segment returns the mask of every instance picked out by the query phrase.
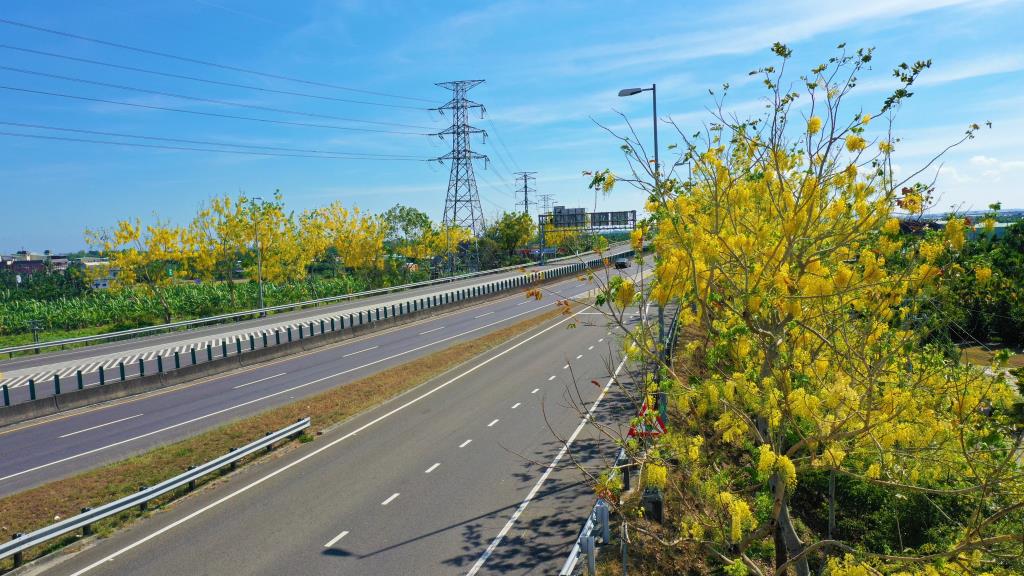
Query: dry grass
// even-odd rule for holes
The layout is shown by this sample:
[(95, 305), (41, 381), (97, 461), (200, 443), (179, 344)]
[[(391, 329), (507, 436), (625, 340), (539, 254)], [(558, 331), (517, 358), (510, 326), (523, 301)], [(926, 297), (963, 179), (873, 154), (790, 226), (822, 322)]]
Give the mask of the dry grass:
[[(979, 346), (962, 348), (962, 360), (969, 363), (981, 366), (990, 366), (992, 358), (992, 352)], [(1024, 368), (1024, 355), (1020, 349), (1010, 349), (1014, 354), (1010, 359), (1007, 365), (1009, 369), (1020, 368)], [(996, 347), (991, 350), (996, 350)]]
[[(433, 378), (489, 350), (518, 335), (558, 316), (558, 311), (550, 311), (490, 333), (471, 341), (456, 344), (425, 357), (390, 368), (343, 386), (214, 429), (175, 443), (160, 447), (128, 459), (0, 499), (0, 541), (7, 541), (16, 532), (26, 533), (80, 512), (83, 507), (95, 507), (133, 493), (141, 486), (149, 486), (183, 472), (188, 466), (205, 462), (261, 437), (267, 432), (282, 428), (305, 416), (312, 417), (312, 433), (348, 419)], [(115, 527), (138, 516), (139, 512), (127, 512), (97, 524), (97, 534), (107, 534)], [(25, 561), (76, 540), (70, 538), (25, 552)], [(12, 560), (0, 561), (0, 572), (12, 566)], [(150, 505), (153, 509), (162, 502), (154, 502)]]

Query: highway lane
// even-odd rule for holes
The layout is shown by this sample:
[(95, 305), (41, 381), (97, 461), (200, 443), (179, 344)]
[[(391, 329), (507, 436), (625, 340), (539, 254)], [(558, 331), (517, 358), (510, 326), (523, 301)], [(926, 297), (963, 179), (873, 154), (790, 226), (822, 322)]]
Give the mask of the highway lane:
[[(614, 456), (615, 446), (594, 440), (593, 427), (584, 424), (579, 410), (566, 402), (565, 391), (578, 389), (589, 408), (602, 394), (617, 363), (617, 344), (602, 324), (566, 330), (567, 319), (560, 319), (331, 431), (272, 462), (247, 468), (234, 478), (60, 563), (43, 566), (51, 574), (225, 574), (551, 574), (562, 563), (594, 498), (571, 465), (557, 437), (568, 438), (581, 429), (572, 452), (588, 464)], [(606, 401), (597, 408), (599, 419), (623, 418), (624, 406)]]
[[(52, 394), (52, 377), (58, 373), (64, 381), (64, 389), (75, 385), (74, 378), (77, 370), (83, 370), (86, 384), (98, 383), (98, 370), (102, 365), (106, 370), (108, 379), (118, 377), (118, 364), (124, 362), (128, 376), (138, 374), (137, 361), (141, 357), (150, 373), (156, 370), (156, 355), (164, 356), (167, 366), (176, 350), (186, 357), (192, 347), (199, 350), (200, 361), (207, 345), (217, 348), (226, 340), (232, 353), (235, 339), (239, 338), (247, 343), (252, 335), (258, 347), (262, 345), (262, 334), (266, 333), (272, 337), (275, 330), (297, 332), (300, 326), (334, 316), (354, 314), (378, 307), (396, 307), (411, 300), (431, 298), (456, 290), (470, 289), (494, 282), (524, 276), (522, 271), (504, 273), (411, 289), (401, 292), (368, 297), (336, 304), (299, 310), (248, 320), (150, 336), (117, 342), (14, 358), (0, 361), (0, 370), (3, 374), (0, 384), (7, 384), (16, 401), (27, 396), (26, 386), (30, 378), (35, 379), (39, 396)], [(527, 272), (549, 271), (570, 263), (561, 262), (553, 265), (528, 267)], [(614, 249), (609, 257), (628, 248), (622, 247)]]
[(179, 386), (18, 427), (12, 427), (0, 432), (0, 496), (102, 465), (158, 445), (178, 440), (229, 421), (316, 393), (433, 352), (451, 344), (470, 339), (552, 307), (556, 299), (581, 296), (595, 286), (572, 278), (549, 285), (550, 294), (540, 301), (526, 300), (519, 294), (413, 324), (407, 325), (188, 385)]

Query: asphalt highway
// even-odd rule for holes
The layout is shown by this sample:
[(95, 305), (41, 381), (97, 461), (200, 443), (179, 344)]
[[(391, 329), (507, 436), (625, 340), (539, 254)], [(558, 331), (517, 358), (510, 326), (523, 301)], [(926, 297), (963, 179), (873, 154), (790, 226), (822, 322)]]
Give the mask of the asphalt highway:
[[(345, 301), (341, 303), (298, 310), (226, 324), (221, 324), (72, 349), (52, 351), (36, 355), (21, 356), (0, 361), (0, 384), (7, 384), (13, 403), (28, 399), (27, 384), (33, 378), (37, 387), (37, 396), (52, 395), (54, 373), (60, 375), (65, 390), (76, 385), (76, 371), (82, 371), (85, 385), (99, 384), (99, 367), (105, 368), (107, 380), (119, 378), (119, 364), (124, 363), (127, 376), (137, 375), (139, 358), (145, 363), (148, 374), (156, 371), (156, 356), (161, 355), (169, 368), (174, 352), (179, 352), (188, 361), (189, 351), (194, 348), (199, 351), (200, 362), (208, 345), (216, 349), (219, 357), (221, 343), (226, 341), (232, 354), (236, 338), (248, 343), (250, 335), (260, 347), (263, 333), (273, 336), (275, 330), (297, 332), (300, 326), (308, 327), (309, 322), (314, 322), (314, 327), (319, 333), (319, 320), (351, 314), (355, 315), (379, 307), (396, 307), (414, 300), (430, 298), (455, 290), (470, 289), (498, 281), (523, 276), (523, 271), (513, 271), (405, 290), (398, 292)], [(546, 271), (576, 262), (572, 260), (542, 266), (529, 266), (527, 272)], [(630, 249), (626, 246), (609, 251), (608, 257)]]
[[(551, 293), (539, 301), (524, 298), (522, 292), (514, 292), (507, 297), (412, 324), (405, 325), (223, 375), (0, 430), (0, 496), (65, 477), (159, 445), (169, 443), (233, 420), (293, 401), (434, 352), (459, 341), (470, 340), (553, 307), (558, 298), (584, 298), (596, 285), (571, 277), (544, 288)], [(640, 274), (635, 267), (629, 274)]]
[(615, 373), (624, 378), (616, 337), (599, 315), (583, 309), (570, 330), (567, 317), (553, 321), (471, 361), (276, 458), (243, 468), (238, 474), (80, 552), (49, 559), (31, 573), (71, 575), (327, 574), (552, 574), (559, 568), (595, 498), (572, 463), (592, 465), (612, 460), (616, 449), (608, 439), (601, 440), (587, 413), (600, 422), (627, 421), (631, 407), (624, 405), (610, 379)]

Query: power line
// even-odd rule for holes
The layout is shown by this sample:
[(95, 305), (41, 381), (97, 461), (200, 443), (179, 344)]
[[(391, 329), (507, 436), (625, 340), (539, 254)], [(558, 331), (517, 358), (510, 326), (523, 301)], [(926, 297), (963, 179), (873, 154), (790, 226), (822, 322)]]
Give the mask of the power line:
[(238, 72), (282, 80), (352, 92), (406, 100), (432, 103), (433, 101), (422, 98), (405, 96), (376, 91), (361, 89), (270, 73), (193, 58), (168, 53), (90, 37), (43, 27), (4, 18), (0, 18), (0, 23), (60, 36), (156, 56)]
[(90, 64), (177, 79), (181, 79), (215, 85), (231, 87), (270, 93), (302, 97), (330, 101), (391, 108), (425, 111), (429, 112), (430, 108), (417, 106), (383, 103), (334, 97), (286, 90), (275, 89), (246, 84), (216, 80), (131, 66), (72, 56), (0, 43), (0, 48)]
[(164, 111), (223, 118), (302, 127), (310, 127), (361, 132), (424, 136), (428, 136), (432, 134), (413, 132), (351, 127), (278, 120), (200, 111), (166, 107), (137, 103), (124, 102), (74, 95), (0, 85), (0, 89), (35, 94), (52, 96), (87, 101)]
[(366, 120), (285, 109), (209, 98), (185, 95), (175, 93), (91, 80), (87, 79), (0, 65), (0, 70), (7, 70), (29, 75), (39, 76), (93, 85), (113, 88), (208, 103), (303, 116), (369, 124), (402, 127), (426, 130), (431, 130), (431, 127), (413, 125), (391, 122)]
[(18, 137), (73, 142), (143, 148), (152, 149), (162, 149), (182, 151), (192, 151), (222, 153), (276, 157), (290, 157), (328, 159), (352, 160), (403, 161), (426, 161), (426, 159), (404, 158), (389, 158), (356, 156), (291, 154), (238, 150), (231, 150), (191, 147), (148, 144), (128, 142), (119, 142), (78, 138), (0, 131), (0, 135)]
[(223, 142), (140, 135), (112, 132), (51, 126), (47, 125), (27, 123), (0, 121), (0, 125), (78, 133), (169, 142), (254, 149), (263, 150), (333, 155), (381, 157), (388, 159), (407, 159), (423, 160), (425, 159), (409, 155), (386, 154), (309, 149), (242, 144)]
[[(517, 171), (522, 171), (520, 167), (504, 142), (499, 133), (492, 119), (488, 118), (487, 120), (491, 126), (493, 132), (500, 145), (505, 151), (509, 159), (515, 167)], [(513, 172), (510, 169), (509, 172)]]

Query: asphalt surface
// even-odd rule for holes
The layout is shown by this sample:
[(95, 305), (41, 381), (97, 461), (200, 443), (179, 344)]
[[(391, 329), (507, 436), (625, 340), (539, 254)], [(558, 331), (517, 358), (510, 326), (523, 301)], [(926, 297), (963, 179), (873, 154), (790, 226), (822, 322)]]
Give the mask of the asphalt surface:
[[(350, 382), (378, 371), (440, 350), (454, 343), (473, 339), (553, 307), (559, 298), (582, 297), (596, 286), (573, 277), (547, 286), (548, 295), (540, 301), (525, 299), (521, 293), (419, 322), (410, 324), (208, 379), (0, 430), (0, 497), (102, 465), (156, 446), (179, 440), (227, 422)], [(640, 274), (634, 267), (631, 274)]]
[[(120, 378), (120, 364), (124, 364), (127, 378), (139, 374), (138, 362), (142, 358), (147, 374), (157, 371), (156, 356), (163, 356), (165, 368), (171, 368), (174, 352), (180, 352), (183, 365), (190, 362), (190, 350), (196, 349), (198, 362), (204, 361), (207, 346), (213, 347), (214, 358), (220, 356), (222, 343), (227, 342), (229, 354), (235, 353), (235, 340), (240, 338), (247, 347), (251, 336), (257, 348), (262, 346), (262, 335), (267, 334), (272, 345), (275, 329), (283, 334), (290, 328), (295, 338), (301, 325), (309, 330), (308, 324), (314, 321), (314, 329), (319, 332), (321, 319), (328, 323), (331, 317), (354, 315), (379, 307), (396, 308), (413, 300), (432, 298), (452, 291), (470, 289), (502, 280), (523, 276), (520, 270), (410, 289), (404, 291), (350, 300), (335, 304), (292, 311), (249, 320), (153, 335), (121, 341), (0, 360), (0, 383), (8, 386), (12, 404), (29, 398), (27, 386), (30, 379), (35, 382), (37, 398), (53, 394), (53, 375), (58, 374), (62, 380), (62, 389), (67, 390), (77, 385), (77, 372), (82, 371), (84, 385), (99, 384), (99, 368), (104, 368), (107, 381)], [(544, 266), (529, 266), (527, 272), (545, 271), (567, 265), (573, 261)], [(624, 245), (609, 252), (608, 258), (630, 248)]]
[[(590, 409), (599, 422), (625, 421), (632, 408), (623, 404), (609, 380), (620, 364), (616, 355), (620, 346), (600, 315), (579, 315), (574, 329), (567, 329), (568, 318), (550, 322), (316, 438), (283, 455), (243, 468), (238, 474), (80, 552), (50, 558), (30, 572), (67, 575), (328, 574), (552, 574), (561, 566), (595, 498), (572, 463), (595, 465), (613, 460), (615, 447), (582, 417)], [(561, 439), (574, 439), (567, 454)]]

